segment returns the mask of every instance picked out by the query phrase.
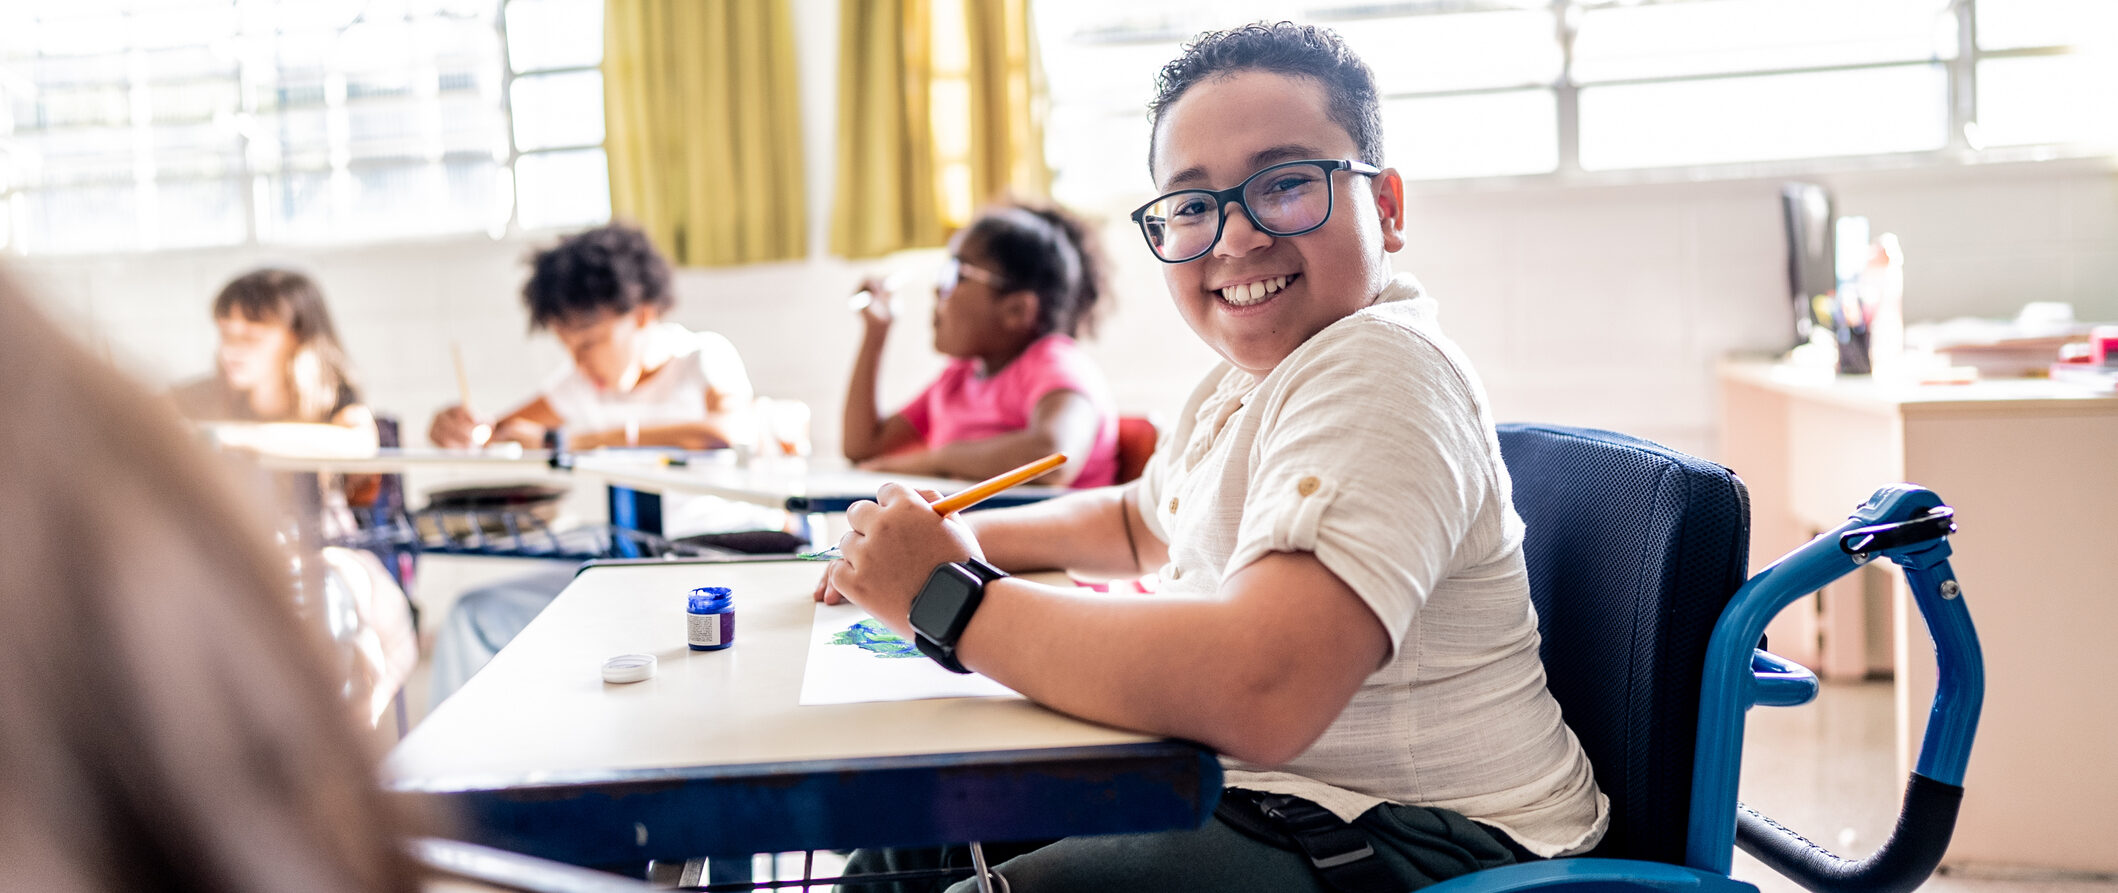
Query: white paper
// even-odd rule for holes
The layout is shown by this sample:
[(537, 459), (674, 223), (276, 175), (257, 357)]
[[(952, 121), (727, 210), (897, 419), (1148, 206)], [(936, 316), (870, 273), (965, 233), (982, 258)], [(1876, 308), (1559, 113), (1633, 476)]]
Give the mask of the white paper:
[(1008, 687), (978, 674), (953, 674), (922, 655), (907, 641), (901, 640), (855, 604), (816, 605), (800, 700), (803, 706), (850, 703), (960, 697), (1021, 697)]

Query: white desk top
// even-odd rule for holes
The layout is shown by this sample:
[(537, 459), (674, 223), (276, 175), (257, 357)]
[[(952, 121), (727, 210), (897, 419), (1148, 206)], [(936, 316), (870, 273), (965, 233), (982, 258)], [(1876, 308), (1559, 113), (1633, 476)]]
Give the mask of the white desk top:
[[(766, 563), (639, 565), (589, 568), (488, 665), (393, 749), (385, 771), (401, 788), (443, 789), (470, 781), (526, 783), (627, 770), (1128, 744), (1160, 740), (1079, 721), (1017, 698), (967, 698), (813, 706), (798, 705), (814, 606), (811, 593), (823, 566), (815, 561)], [(689, 589), (710, 584), (733, 588), (736, 608), (735, 645), (722, 651), (694, 652), (687, 649), (685, 599)], [(633, 684), (605, 684), (599, 672), (605, 658), (627, 652), (655, 653), (661, 663), (656, 678)]]
[(426, 447), (384, 448), (355, 454), (303, 454), (259, 451), (255, 453), (261, 466), (269, 469), (283, 471), (350, 473), (396, 473), (416, 469), (487, 470), (508, 469), (530, 470), (548, 468), (550, 453), (545, 450), (457, 450)]
[(1730, 359), (1720, 365), (1722, 377), (1789, 394), (1806, 395), (1822, 401), (1852, 408), (1919, 414), (1971, 411), (2053, 411), (2059, 408), (2091, 413), (2118, 413), (2118, 396), (2087, 387), (2048, 379), (1986, 379), (1964, 384), (1929, 384), (1867, 376), (1835, 376), (1829, 370), (1798, 368), (1761, 359)]
[[(709, 495), (776, 508), (788, 508), (790, 498), (805, 498), (827, 502), (842, 502), (872, 498), (884, 482), (894, 482), (951, 494), (973, 483), (959, 480), (871, 472), (842, 468), (822, 468), (801, 459), (759, 459), (744, 467), (731, 462), (692, 462), (683, 466), (664, 465), (635, 458), (586, 454), (575, 457), (574, 468), (578, 474), (593, 476), (614, 485), (659, 492)], [(1065, 487), (1031, 485), (1009, 489), (1005, 495), (1017, 500), (1047, 498), (1071, 492)]]

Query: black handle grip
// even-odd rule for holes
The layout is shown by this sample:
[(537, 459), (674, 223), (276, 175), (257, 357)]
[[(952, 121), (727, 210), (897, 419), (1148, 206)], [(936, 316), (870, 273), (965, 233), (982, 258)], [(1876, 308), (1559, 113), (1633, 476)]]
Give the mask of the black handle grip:
[(1915, 772), (1910, 775), (1897, 823), (1889, 839), (1865, 860), (1848, 860), (1834, 854), (1740, 803), (1737, 812), (1737, 843), (1745, 852), (1814, 893), (1906, 893), (1922, 884), (1938, 866), (1952, 836), (1964, 788), (1930, 779)]

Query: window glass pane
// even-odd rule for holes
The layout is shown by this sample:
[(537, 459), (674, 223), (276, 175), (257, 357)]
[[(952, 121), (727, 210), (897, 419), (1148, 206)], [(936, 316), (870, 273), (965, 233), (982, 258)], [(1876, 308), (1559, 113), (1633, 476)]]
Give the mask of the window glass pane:
[(1689, 2), (1591, 8), (1584, 12), (1574, 48), (1573, 76), (1582, 83), (1704, 74), (1954, 58), (1957, 27), (1945, 0), (1696, 0)]
[(510, 0), (505, 9), (509, 63), (516, 72), (598, 65), (602, 60), (604, 14), (602, 0)]
[(1560, 73), (1562, 57), (1552, 14), (1549, 9), (1320, 21), (1338, 32), (1375, 73), (1379, 90), (1385, 94), (1553, 83)]
[(287, 170), (256, 178), (260, 241), (284, 243), (387, 239), (489, 229), (495, 200), (497, 162), (484, 156), (426, 161), (390, 161), (353, 165), (337, 170)]
[(1550, 90), (1536, 89), (1484, 94), (1412, 98), (1384, 102), (1385, 161), (1409, 178), (1424, 179), (1536, 173), (1554, 171), (1558, 165), (1556, 99)]
[(2079, 45), (2089, 40), (2107, 47), (2118, 40), (2118, 3), (2111, 0), (1978, 0), (1976, 8), (1977, 41), (1980, 48), (1990, 50), (2048, 46)]
[[(2068, 144), (2118, 146), (2118, 101), (2110, 98), (2110, 88), (2118, 83), (2118, 57), (2102, 54), (2072, 54), (2060, 56), (1985, 59), (1978, 64), (1976, 141), (1981, 145)], [(2082, 101), (2083, 96), (2103, 96), (2106, 101)]]
[(526, 230), (592, 225), (607, 221), (610, 216), (607, 161), (603, 150), (598, 148), (533, 154), (519, 157), (515, 166), (518, 225)]
[(1590, 170), (1916, 151), (1940, 148), (1946, 141), (1946, 75), (1941, 65), (1912, 65), (1883, 68), (1585, 88), (1580, 93), (1580, 151), (1582, 167)]
[(39, 189), (22, 194), (25, 210), (20, 243), (24, 251), (65, 253), (115, 249), (121, 250), (143, 248), (139, 238), (139, 203), (136, 185), (128, 180)]
[(559, 74), (521, 77), (512, 82), (512, 104), (516, 145), (520, 151), (548, 148), (600, 144), (604, 138), (603, 85), (601, 71), (582, 71)]
[(1179, 46), (1174, 43), (1082, 43), (1062, 40), (1040, 48), (1044, 55), (1050, 91), (1055, 107), (1075, 103), (1134, 109), (1144, 113), (1154, 94), (1154, 81), (1162, 66), (1178, 56)]
[(217, 177), (209, 179), (158, 179), (151, 194), (150, 217), (155, 248), (181, 248), (239, 244), (246, 236), (246, 217), (241, 179)]
[(1153, 184), (1147, 169), (1149, 127), (1144, 109), (1111, 113), (1077, 107), (1054, 109), (1047, 131), (1047, 160), (1053, 171), (1053, 197), (1059, 202), (1080, 209), (1095, 208), (1127, 212), (1153, 197)]
[(26, 185), (78, 183), (84, 182), (131, 180), (135, 173), (132, 132), (127, 128), (57, 128), (23, 133), (18, 146)]

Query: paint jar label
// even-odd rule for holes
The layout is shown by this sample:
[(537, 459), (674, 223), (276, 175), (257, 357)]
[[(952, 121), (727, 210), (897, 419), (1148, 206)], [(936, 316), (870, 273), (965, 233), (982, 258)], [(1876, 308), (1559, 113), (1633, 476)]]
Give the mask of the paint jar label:
[(734, 614), (730, 613), (697, 613), (688, 615), (688, 644), (695, 649), (703, 649), (725, 647), (733, 642)]

